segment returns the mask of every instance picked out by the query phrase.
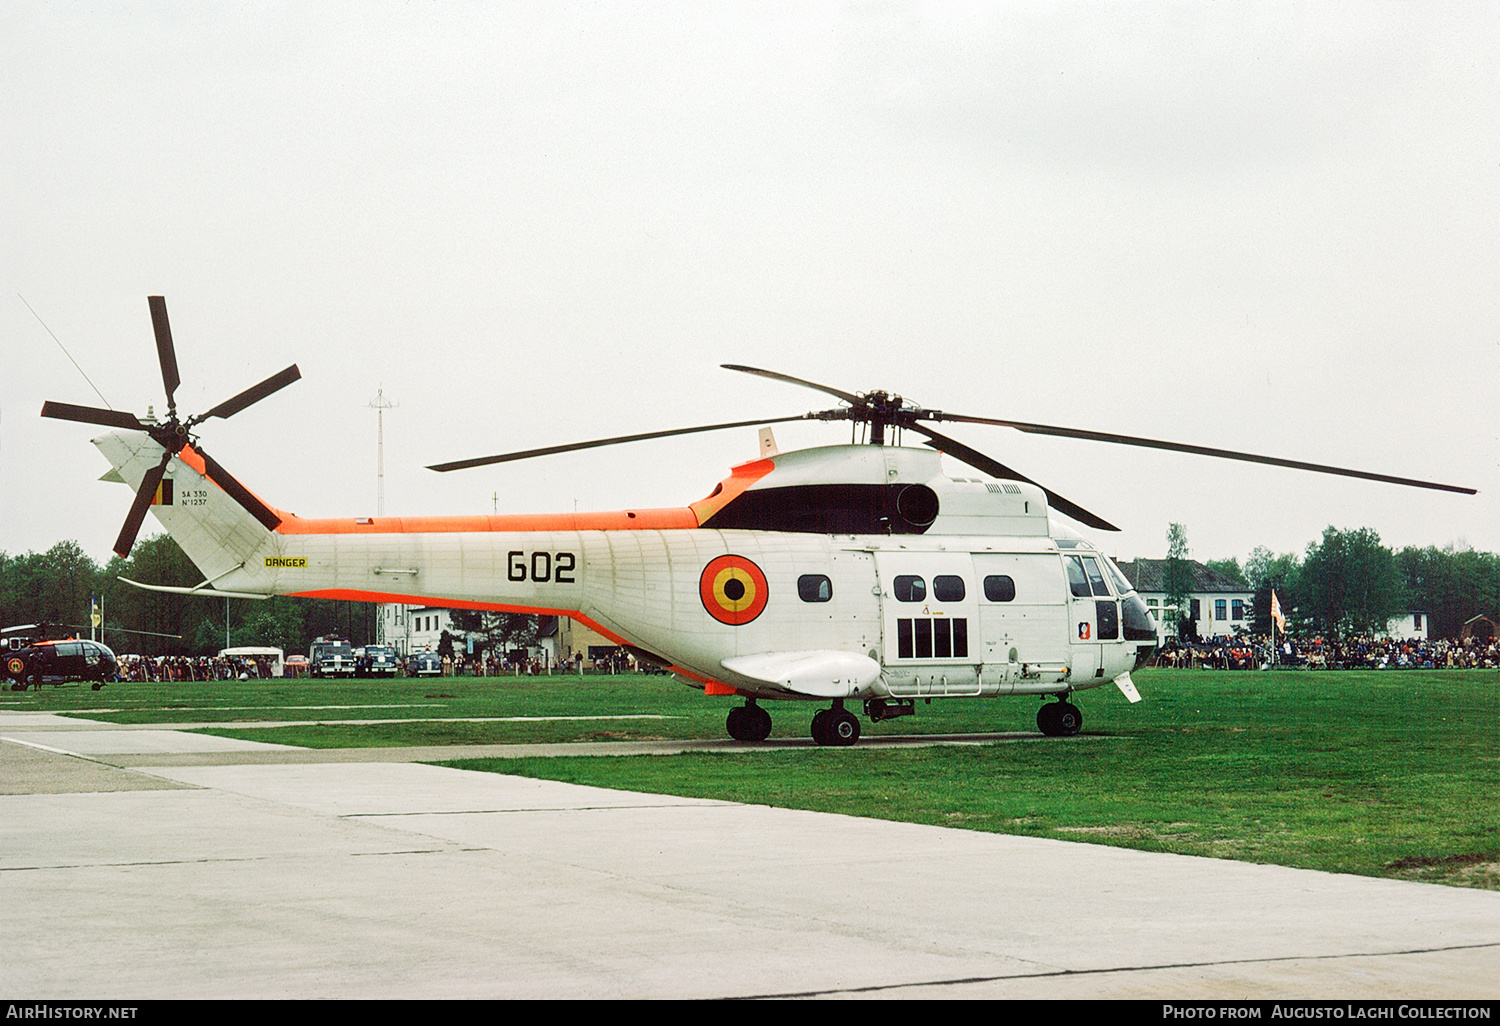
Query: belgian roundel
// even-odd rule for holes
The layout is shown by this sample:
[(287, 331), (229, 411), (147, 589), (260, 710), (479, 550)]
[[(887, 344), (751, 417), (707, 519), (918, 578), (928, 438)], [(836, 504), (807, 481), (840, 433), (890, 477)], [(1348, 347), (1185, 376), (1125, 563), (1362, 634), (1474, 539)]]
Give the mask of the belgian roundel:
[(756, 619), (765, 608), (768, 596), (768, 589), (765, 576), (759, 567), (747, 558), (736, 555), (725, 555), (712, 560), (704, 569), (700, 578), (700, 594), (705, 610), (718, 621), (733, 626), (746, 624)]

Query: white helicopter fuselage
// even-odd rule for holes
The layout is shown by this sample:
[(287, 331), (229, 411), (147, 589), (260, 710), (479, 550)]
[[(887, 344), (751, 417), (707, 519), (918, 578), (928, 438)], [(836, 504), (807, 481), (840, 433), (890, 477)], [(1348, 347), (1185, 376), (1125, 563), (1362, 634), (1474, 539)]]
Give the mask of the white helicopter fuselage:
[[(898, 447), (838, 446), (781, 454), (743, 464), (707, 498), (686, 508), (552, 516), (305, 519), (282, 513), (282, 525), (269, 531), (202, 473), (190, 448), (170, 462), (154, 513), (205, 575), (203, 594), (284, 595), (546, 613), (572, 617), (670, 668), (680, 678), (711, 693), (787, 699), (898, 699), (1068, 692), (1124, 679), (1156, 645), (1155, 625), (1119, 571), (1087, 542), (1050, 525), (1044, 493), (1032, 484), (946, 477), (936, 452)], [(95, 440), (122, 480), (136, 488), (164, 451), (144, 433), (119, 430)]]

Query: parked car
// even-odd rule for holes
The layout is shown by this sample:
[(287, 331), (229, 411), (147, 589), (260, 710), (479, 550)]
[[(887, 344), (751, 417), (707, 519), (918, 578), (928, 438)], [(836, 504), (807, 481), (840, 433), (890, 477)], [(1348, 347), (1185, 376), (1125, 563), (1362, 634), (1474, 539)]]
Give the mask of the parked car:
[(284, 665), (284, 672), (286, 677), (305, 677), (309, 675), (310, 669), (310, 662), (306, 656), (299, 654), (293, 654), (285, 658)]
[(440, 657), (435, 652), (425, 651), (409, 655), (407, 662), (407, 675), (411, 677), (428, 676), (441, 676), (442, 668)]
[(393, 646), (385, 645), (369, 645), (355, 650), (355, 673), (357, 677), (366, 677), (379, 676), (394, 677), (399, 663), (398, 657)]

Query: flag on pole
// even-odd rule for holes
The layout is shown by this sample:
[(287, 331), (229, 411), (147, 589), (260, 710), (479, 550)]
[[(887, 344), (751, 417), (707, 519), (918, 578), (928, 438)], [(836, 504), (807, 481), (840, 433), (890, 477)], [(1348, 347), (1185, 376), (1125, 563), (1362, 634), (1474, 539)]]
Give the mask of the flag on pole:
[(1270, 615), (1272, 620), (1280, 629), (1284, 634), (1286, 630), (1286, 621), (1277, 596), (1273, 588), (1270, 598)]
[(102, 622), (102, 618), (97, 595), (91, 593), (91, 624), (94, 628), (98, 628)]

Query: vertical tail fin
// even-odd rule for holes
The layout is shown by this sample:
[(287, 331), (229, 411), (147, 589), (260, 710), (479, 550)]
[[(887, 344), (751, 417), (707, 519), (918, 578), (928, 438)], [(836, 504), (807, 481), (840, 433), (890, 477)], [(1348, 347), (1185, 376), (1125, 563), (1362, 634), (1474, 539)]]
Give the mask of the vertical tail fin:
[[(187, 446), (167, 464), (149, 509), (207, 579), (217, 579), (242, 566), (253, 577), (263, 554), (274, 551), (273, 533), (233, 495), (208, 477), (203, 457)], [(138, 491), (147, 475), (160, 465), (166, 451), (150, 436), (140, 431), (116, 431), (94, 439), (94, 443), (110, 462), (118, 478)], [(225, 586), (249, 584), (235, 576), (225, 581)], [(218, 476), (228, 477), (221, 469)]]

